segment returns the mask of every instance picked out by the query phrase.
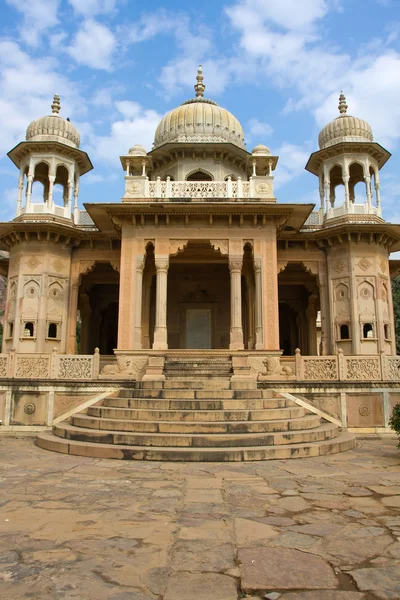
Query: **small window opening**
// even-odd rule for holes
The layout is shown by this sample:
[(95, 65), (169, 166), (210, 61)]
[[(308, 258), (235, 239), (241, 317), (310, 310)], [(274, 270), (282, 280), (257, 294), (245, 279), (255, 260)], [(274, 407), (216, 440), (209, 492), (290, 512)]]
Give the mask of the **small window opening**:
[(48, 327), (48, 338), (57, 338), (57, 324), (55, 323), (50, 323)]
[(390, 328), (389, 324), (384, 324), (384, 333), (385, 339), (389, 340), (390, 338)]
[(347, 324), (344, 324), (340, 326), (340, 339), (342, 340), (346, 340), (350, 338), (349, 333), (349, 328)]
[(24, 337), (33, 337), (34, 335), (34, 324), (31, 322), (26, 322), (24, 328)]
[(363, 337), (364, 339), (368, 339), (373, 338), (373, 325), (370, 323), (367, 323), (363, 324)]
[(187, 181), (212, 181), (212, 176), (209, 174), (199, 170), (191, 174), (187, 177)]
[(13, 336), (14, 324), (13, 322), (9, 322), (8, 325), (8, 338), (12, 338)]

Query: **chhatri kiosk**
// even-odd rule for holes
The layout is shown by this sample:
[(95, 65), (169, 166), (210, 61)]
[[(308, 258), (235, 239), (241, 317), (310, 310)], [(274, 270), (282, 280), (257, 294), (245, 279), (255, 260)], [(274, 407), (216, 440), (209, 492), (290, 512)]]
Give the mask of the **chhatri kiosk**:
[[(40, 445), (60, 451), (96, 455), (95, 445), (108, 447), (112, 457), (212, 460), (235, 460), (310, 455), (351, 447), (353, 437), (337, 428), (387, 433), (390, 408), (397, 400), (400, 358), (396, 354), (389, 258), (390, 252), (400, 248), (400, 227), (383, 220), (380, 192), (380, 171), (391, 155), (375, 141), (369, 123), (348, 115), (345, 96), (340, 95), (339, 116), (319, 133), (319, 150), (311, 155), (306, 168), (315, 175), (321, 202), (317, 211), (312, 204), (278, 203), (274, 195), (274, 174), (278, 160), (264, 144), (247, 151), (242, 126), (232, 114), (204, 96), (205, 87), (200, 66), (195, 87), (196, 96), (166, 114), (157, 127), (151, 152), (136, 144), (120, 159), (125, 175), (125, 191), (121, 202), (85, 204), (85, 211), (78, 208), (79, 179), (93, 168), (88, 155), (80, 147), (80, 135), (72, 123), (60, 116), (60, 98), (55, 95), (51, 114), (28, 125), (26, 139), (8, 153), (19, 171), (16, 219), (0, 225), (1, 246), (9, 254), (7, 296), (3, 340), (3, 407), (6, 427), (56, 428), (39, 436)], [(29, 390), (29, 379), (47, 380), (39, 400), (14, 399), (16, 378)], [(300, 439), (266, 443), (274, 411), (284, 430), (298, 430)], [(106, 428), (113, 441), (103, 443), (99, 430)], [(152, 418), (139, 413), (151, 399)], [(168, 401), (177, 415), (165, 415)], [(301, 391), (302, 399), (281, 396)], [(78, 399), (77, 387), (86, 394), (84, 403)], [(135, 413), (127, 415), (127, 397)], [(180, 440), (171, 441), (172, 432), (179, 432)]]

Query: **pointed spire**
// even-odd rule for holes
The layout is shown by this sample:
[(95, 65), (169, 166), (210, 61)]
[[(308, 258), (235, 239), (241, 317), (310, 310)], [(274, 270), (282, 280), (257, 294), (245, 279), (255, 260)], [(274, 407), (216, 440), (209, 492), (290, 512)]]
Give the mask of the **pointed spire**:
[(343, 92), (342, 90), (339, 99), (339, 104), (338, 108), (341, 116), (345, 116), (347, 113), (348, 106), (346, 100), (346, 98)]
[(203, 97), (204, 95), (205, 87), (206, 87), (203, 82), (204, 78), (203, 76), (202, 65), (199, 65), (196, 80), (197, 78), (197, 82), (194, 87), (194, 88), (196, 92), (196, 97)]
[(53, 114), (58, 115), (61, 109), (60, 98), (58, 94), (54, 95), (53, 102), (51, 106)]

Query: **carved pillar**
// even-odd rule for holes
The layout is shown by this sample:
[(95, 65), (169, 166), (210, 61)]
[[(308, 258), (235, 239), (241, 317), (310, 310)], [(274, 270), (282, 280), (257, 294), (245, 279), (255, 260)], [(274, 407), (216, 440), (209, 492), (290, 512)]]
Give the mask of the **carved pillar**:
[(241, 278), (243, 259), (242, 255), (234, 258), (229, 257), (230, 281), (230, 285), (231, 291), (230, 295), (231, 303), (231, 315), (230, 338), (230, 349), (237, 350), (244, 349), (243, 339), (242, 316)]
[(71, 275), (69, 297), (68, 312), (67, 335), (66, 354), (76, 354), (76, 329), (78, 305), (79, 275), (79, 262), (73, 262), (71, 270)]
[(85, 292), (80, 295), (79, 302), (80, 311), (81, 317), (81, 329), (80, 348), (81, 354), (88, 354), (92, 353), (94, 349), (89, 347), (90, 320), (92, 313), (88, 294)]
[(135, 295), (135, 321), (134, 344), (134, 349), (142, 349), (142, 308), (143, 286), (143, 273), (145, 261), (144, 256), (140, 256), (136, 258), (136, 272)]
[(350, 176), (348, 175), (344, 175), (343, 178), (343, 180), (345, 188), (345, 205), (347, 209), (349, 208), (350, 204), (350, 195), (349, 186)]
[(53, 190), (55, 178), (55, 175), (49, 175), (49, 185), (48, 192), (47, 205), (49, 210), (52, 210), (53, 206)]
[(367, 174), (364, 178), (366, 186), (366, 192), (368, 209), (371, 210), (372, 204), (371, 185), (371, 178), (369, 174)]
[(24, 185), (24, 176), (23, 167), (21, 167), (20, 174), (18, 182), (18, 189), (17, 210), (17, 216), (19, 216), (21, 212), (22, 200), (22, 196)]
[(124, 224), (122, 227), (121, 244), (120, 279), (118, 331), (118, 350), (134, 349), (135, 300), (136, 258), (138, 254), (138, 242), (135, 236), (136, 231), (133, 226)]
[(327, 276), (325, 272), (319, 272), (319, 290), (320, 296), (321, 318), (321, 355), (328, 355), (332, 353), (330, 329), (330, 314), (329, 295), (327, 281)]
[(255, 349), (260, 350), (264, 349), (263, 324), (263, 304), (262, 299), (263, 295), (262, 288), (262, 268), (261, 259), (259, 258), (254, 260), (255, 284), (255, 326), (256, 332)]
[(308, 324), (307, 331), (308, 329), (308, 349), (309, 355), (314, 356), (318, 355), (317, 348), (317, 329), (316, 325), (317, 313), (317, 298), (316, 294), (312, 294), (309, 298), (308, 305), (306, 312)]
[(169, 257), (155, 259), (156, 273), (156, 313), (154, 337), (153, 349), (161, 350), (168, 349), (167, 324), (167, 287), (168, 277)]
[(267, 229), (266, 227), (264, 238), (261, 242), (262, 274), (262, 279), (263, 317), (264, 339), (264, 349), (271, 350), (279, 350), (280, 346), (279, 339), (279, 308), (278, 289), (277, 256), (276, 224), (272, 221)]

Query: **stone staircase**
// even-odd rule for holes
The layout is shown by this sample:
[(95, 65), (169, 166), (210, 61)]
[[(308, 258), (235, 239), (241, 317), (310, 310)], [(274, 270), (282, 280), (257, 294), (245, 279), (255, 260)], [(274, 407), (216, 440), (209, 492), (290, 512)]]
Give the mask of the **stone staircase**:
[(244, 390), (232, 389), (226, 364), (211, 366), (212, 374), (194, 363), (184, 368), (171, 361), (166, 367), (167, 379), (164, 383), (140, 382), (129, 389), (121, 389), (117, 396), (110, 396), (85, 411), (72, 417), (70, 421), (57, 424), (51, 432), (40, 433), (36, 443), (42, 448), (68, 454), (100, 458), (164, 461), (251, 461), (319, 456), (348, 450), (354, 446), (354, 437), (328, 422), (324, 422), (317, 416), (271, 390), (249, 389)]

